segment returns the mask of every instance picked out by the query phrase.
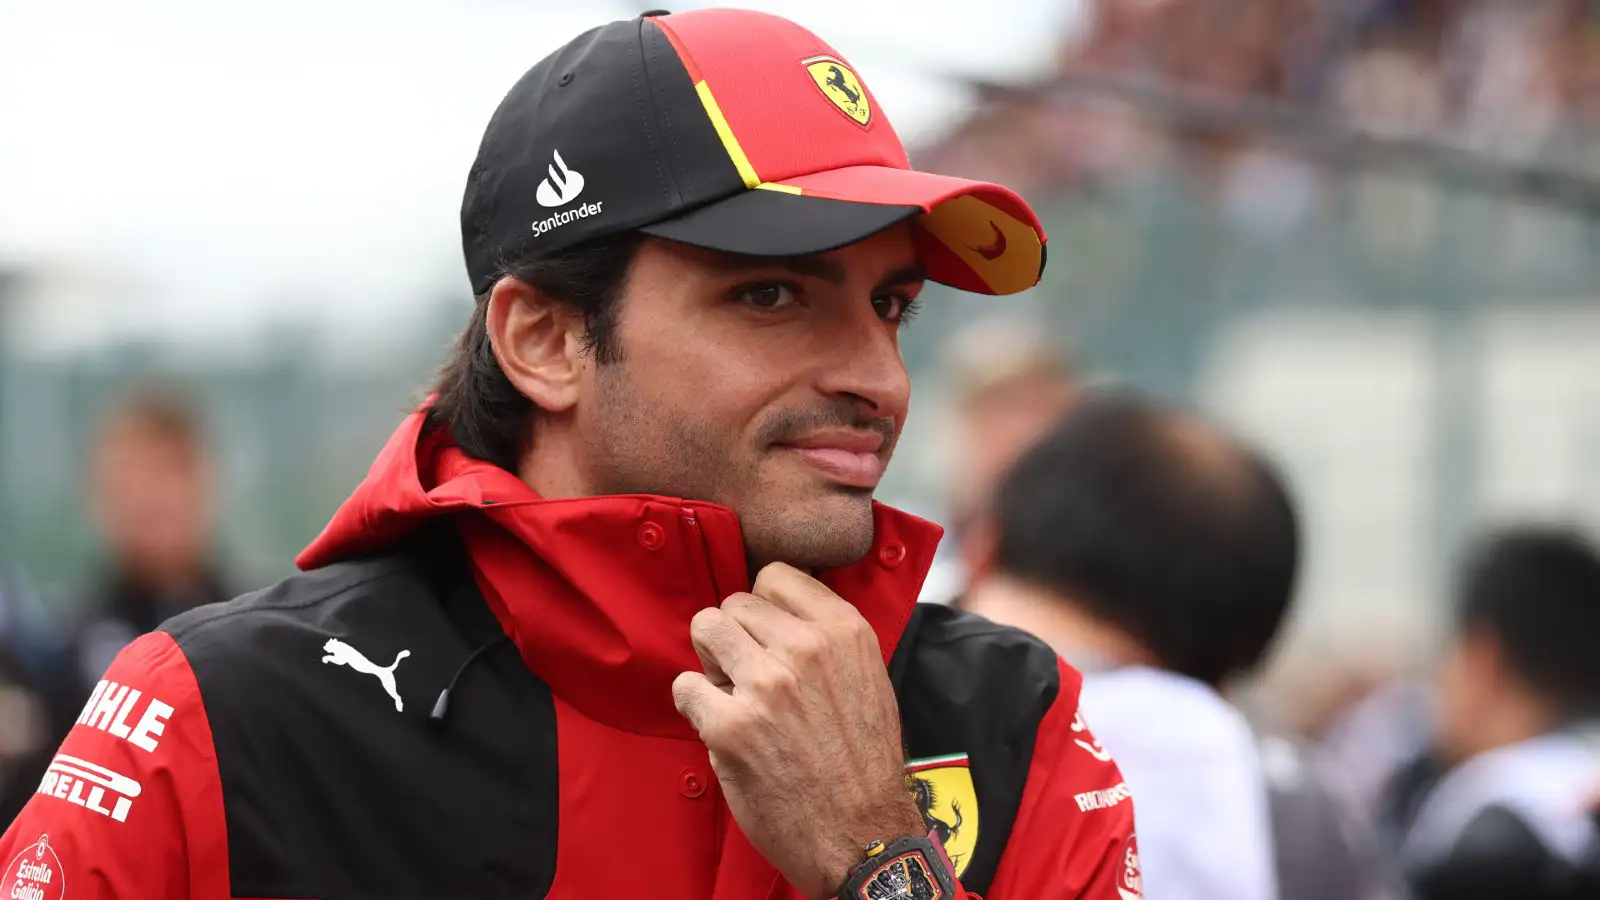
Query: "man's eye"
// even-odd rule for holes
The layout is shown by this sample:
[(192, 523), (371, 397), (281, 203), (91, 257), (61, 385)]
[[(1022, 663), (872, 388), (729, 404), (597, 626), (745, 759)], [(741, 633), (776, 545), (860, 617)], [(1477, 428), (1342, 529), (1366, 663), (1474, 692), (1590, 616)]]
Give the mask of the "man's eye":
[(887, 322), (901, 324), (910, 320), (916, 311), (916, 299), (899, 292), (880, 295), (874, 298), (873, 303), (880, 318)]
[(737, 297), (741, 300), (761, 310), (774, 310), (783, 308), (797, 301), (796, 289), (791, 285), (783, 283), (767, 283), (748, 286), (739, 290)]

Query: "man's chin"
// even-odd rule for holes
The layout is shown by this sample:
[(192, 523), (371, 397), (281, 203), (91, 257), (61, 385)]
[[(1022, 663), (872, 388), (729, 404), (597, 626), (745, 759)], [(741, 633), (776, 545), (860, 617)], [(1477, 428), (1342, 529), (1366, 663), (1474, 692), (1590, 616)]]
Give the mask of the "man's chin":
[(807, 570), (839, 568), (857, 563), (870, 552), (874, 535), (872, 493), (869, 489), (837, 487), (825, 494), (741, 515), (747, 553), (756, 568), (769, 562), (780, 561)]

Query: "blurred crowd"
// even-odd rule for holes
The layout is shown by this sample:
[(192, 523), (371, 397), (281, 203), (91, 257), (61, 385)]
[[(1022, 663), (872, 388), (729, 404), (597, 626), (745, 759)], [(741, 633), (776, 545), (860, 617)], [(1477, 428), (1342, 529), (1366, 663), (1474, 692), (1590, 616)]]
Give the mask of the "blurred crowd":
[[(1307, 212), (1319, 190), (1314, 169), (1262, 139), (1287, 126), (1252, 116), (1248, 108), (1289, 109), (1371, 135), (1426, 139), (1509, 162), (1559, 161), (1566, 167), (1600, 172), (1595, 136), (1600, 120), (1600, 6), (1587, 0), (1378, 0), (1098, 0), (1089, 28), (1061, 49), (1053, 77), (1026, 90), (998, 89), (957, 136), (928, 155), (928, 165), (989, 177), (1002, 173), (1026, 193), (1065, 191), (1149, 179), (1173, 153), (1181, 150), (1185, 172), (1207, 184), (1248, 225), (1282, 228)], [(1060, 91), (1110, 76), (1125, 85), (1163, 85), (1178, 97), (1220, 104), (1227, 118), (1172, 121), (1172, 113)]]
[(1033, 632), (1085, 673), (1083, 713), (1124, 771), (1135, 800), (1147, 896), (1158, 898), (1579, 898), (1600, 896), (1600, 595), (1600, 544), (1579, 525), (1547, 521), (1481, 522), (1471, 544), (1456, 549), (1443, 645), (1392, 678), (1356, 683), (1295, 734), (1253, 708), (1248, 687), (1281, 639), (1305, 553), (1303, 516), (1293, 490), (1269, 458), (1198, 414), (1095, 383), (1059, 350), (1000, 317), (974, 326), (952, 347), (945, 363), (967, 390), (958, 395), (952, 529), (961, 563), (933, 598)]

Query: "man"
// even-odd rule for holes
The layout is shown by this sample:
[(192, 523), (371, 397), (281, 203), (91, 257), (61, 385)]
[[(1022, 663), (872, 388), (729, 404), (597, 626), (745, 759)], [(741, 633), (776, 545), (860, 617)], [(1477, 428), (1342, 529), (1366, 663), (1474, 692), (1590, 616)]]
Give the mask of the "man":
[(811, 33), (772, 15), (717, 9), (615, 22), (582, 35), (526, 73), (492, 117), (468, 182), (461, 221), (476, 307), (428, 407), (406, 420), (347, 504), (299, 560), (306, 573), (233, 603), (181, 617), (122, 653), (61, 751), (57, 773), (8, 834), (1, 858), (16, 858), (0, 888), (48, 891), (60, 876), (92, 893), (142, 897), (961, 898), (1137, 898), (1139, 878), (1131, 808), (1080, 811), (1071, 798), (1122, 780), (1077, 717), (1078, 676), (1039, 642), (915, 599), (938, 529), (871, 501), (906, 415), (909, 387), (896, 336), (924, 278), (1000, 294), (1033, 286), (1043, 265), (1043, 238), (1028, 206), (1004, 188), (913, 172), (883, 111), (846, 62)]
[(109, 410), (101, 425), (89, 466), (90, 498), (106, 561), (73, 634), (72, 662), (75, 687), (72, 709), (63, 725), (69, 727), (84, 699), (117, 654), (131, 641), (181, 612), (232, 596), (214, 556), (215, 518), (212, 462), (198, 408), (188, 396), (170, 388), (143, 387), (121, 398)]
[(1081, 393), (1083, 377), (1069, 356), (1045, 335), (1038, 324), (994, 315), (964, 328), (951, 342), (946, 355), (946, 371), (953, 388), (957, 427), (955, 438), (960, 464), (952, 474), (954, 483), (952, 502), (957, 522), (966, 522), (984, 513), (1001, 478), (1018, 457), (1063, 417)]
[(1576, 533), (1543, 526), (1510, 528), (1493, 535), (1474, 551), (1463, 574), (1454, 635), (1437, 674), (1432, 751), (1394, 781), (1403, 841), (1400, 852), (1418, 900), (1464, 900), (1508, 896), (1545, 900), (1600, 896), (1600, 872), (1594, 871), (1600, 844), (1591, 803), (1600, 784), (1600, 661), (1593, 638), (1600, 633), (1600, 554)]
[(1031, 631), (1085, 671), (1082, 707), (1127, 776), (1127, 787), (1080, 795), (1076, 802), (1086, 810), (1121, 803), (1129, 787), (1139, 799), (1140, 842), (1151, 896), (1181, 900), (1255, 900), (1365, 897), (1374, 859), (1358, 860), (1330, 797), (1307, 780), (1308, 773), (1276, 741), (1263, 748), (1243, 715), (1222, 696), (1223, 685), (1260, 662), (1290, 602), (1298, 558), (1298, 527), (1290, 499), (1272, 469), (1254, 453), (1196, 419), (1126, 394), (1091, 394), (1021, 458), (999, 485), (985, 555), (960, 607)]
[(942, 372), (953, 393), (953, 426), (950, 438), (950, 522), (956, 560), (936, 562), (923, 596), (934, 602), (949, 602), (960, 590), (976, 561), (969, 525), (987, 514), (994, 488), (1006, 469), (1068, 410), (1081, 391), (1081, 376), (1070, 358), (1047, 337), (1035, 323), (996, 314), (962, 328), (947, 348)]

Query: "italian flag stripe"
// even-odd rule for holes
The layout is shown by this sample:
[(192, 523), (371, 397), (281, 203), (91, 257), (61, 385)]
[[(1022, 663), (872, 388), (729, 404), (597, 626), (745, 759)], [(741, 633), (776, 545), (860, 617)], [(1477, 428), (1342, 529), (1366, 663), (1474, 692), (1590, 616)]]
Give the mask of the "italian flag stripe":
[(968, 754), (962, 753), (927, 758), (910, 761), (906, 767), (908, 771), (919, 771), (932, 768), (955, 766), (968, 766), (969, 762)]

